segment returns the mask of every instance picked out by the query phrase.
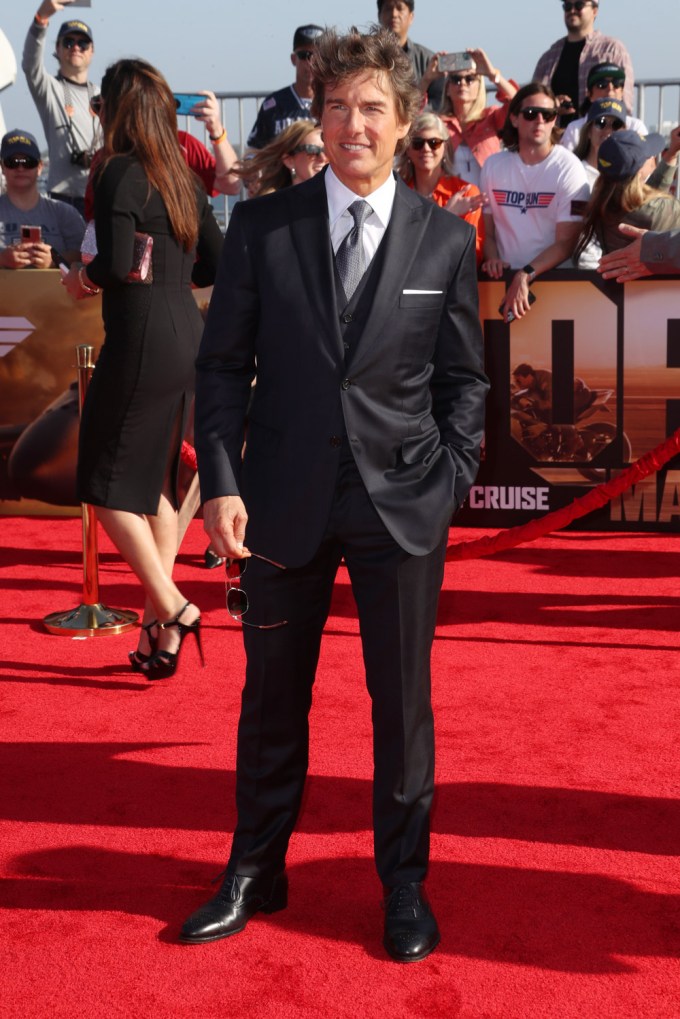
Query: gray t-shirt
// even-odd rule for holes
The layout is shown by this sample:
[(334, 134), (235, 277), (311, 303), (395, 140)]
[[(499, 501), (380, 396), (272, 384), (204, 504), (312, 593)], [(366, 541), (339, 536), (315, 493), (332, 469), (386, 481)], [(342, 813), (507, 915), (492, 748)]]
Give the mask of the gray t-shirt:
[(0, 247), (6, 247), (21, 241), (21, 225), (41, 226), (43, 242), (53, 247), (61, 253), (80, 250), (81, 241), (85, 230), (85, 221), (77, 210), (64, 202), (41, 196), (32, 210), (21, 210), (12, 203), (8, 195), (4, 194), (0, 198)]
[[(34, 24), (29, 29), (25, 42), (22, 64), (30, 92), (39, 113), (45, 133), (49, 155), (48, 191), (71, 196), (84, 196), (90, 170), (71, 163), (72, 150), (93, 152), (101, 146), (101, 135), (98, 119), (90, 112), (89, 98), (99, 90), (92, 82), (82, 85), (67, 82), (46, 72), (43, 63), (46, 29)], [(66, 105), (72, 108), (72, 116), (67, 116)]]

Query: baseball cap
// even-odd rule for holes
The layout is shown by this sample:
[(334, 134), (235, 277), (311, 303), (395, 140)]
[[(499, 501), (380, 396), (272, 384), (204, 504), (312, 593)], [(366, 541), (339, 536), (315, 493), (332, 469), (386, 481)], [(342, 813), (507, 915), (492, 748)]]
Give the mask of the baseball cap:
[(610, 78), (622, 84), (625, 82), (625, 72), (622, 66), (609, 62), (595, 64), (590, 70), (587, 77), (587, 88), (591, 87), (599, 81), (603, 79)]
[(34, 136), (26, 131), (15, 129), (5, 134), (0, 143), (0, 159), (4, 160), (16, 155), (25, 155), (37, 159), (39, 162), (41, 158), (39, 146)]
[(64, 35), (71, 34), (78, 34), (86, 36), (93, 43), (93, 35), (91, 30), (87, 24), (77, 19), (73, 19), (63, 23), (59, 29), (57, 37), (57, 43)]
[(295, 31), (293, 42), (293, 50), (308, 45), (314, 45), (317, 41), (319, 37), (323, 34), (324, 30), (321, 26), (311, 24), (298, 27)]
[(623, 104), (618, 100), (610, 98), (599, 100), (595, 100), (588, 109), (586, 120), (589, 123), (598, 118), (604, 116), (616, 117), (626, 125), (627, 112)]
[(602, 142), (598, 150), (597, 165), (601, 174), (611, 180), (620, 181), (633, 177), (640, 169), (649, 157), (658, 155), (665, 146), (664, 136), (655, 133), (644, 137), (633, 131), (621, 129)]

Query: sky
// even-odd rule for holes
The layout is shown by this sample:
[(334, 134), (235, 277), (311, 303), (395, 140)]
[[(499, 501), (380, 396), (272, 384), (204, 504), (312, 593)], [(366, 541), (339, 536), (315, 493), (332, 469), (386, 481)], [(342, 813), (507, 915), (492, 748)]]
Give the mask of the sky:
[[(141, 56), (163, 71), (174, 91), (194, 91), (207, 88), (217, 91), (256, 91), (263, 95), (294, 80), (290, 60), (294, 28), (305, 23), (366, 28), (376, 17), (376, 5), (368, 0), (314, 0), (239, 2), (232, 0), (196, 0), (192, 3), (160, 3), (155, 0), (92, 0), (91, 8), (74, 8), (54, 15), (48, 33), (46, 67), (56, 71), (56, 60), (51, 56), (58, 26), (69, 17), (79, 17), (91, 26), (96, 44), (91, 77), (98, 81), (108, 64), (123, 56)], [(560, 0), (538, 0), (510, 3), (499, 0), (467, 0), (466, 4), (440, 0), (417, 0), (410, 38), (435, 50), (451, 51), (480, 46), (486, 50), (493, 64), (521, 84), (529, 80), (539, 55), (565, 32)], [(677, 0), (656, 0), (651, 8), (653, 23), (646, 19), (644, 6), (637, 0), (602, 0), (596, 26), (601, 32), (622, 39), (631, 54), (636, 78), (680, 78), (678, 39), (680, 32), (680, 5)], [(38, 0), (4, 0), (0, 26), (15, 51), (18, 68), (16, 83), (0, 93), (0, 102), (8, 130), (17, 126), (33, 132), (43, 146), (44, 136), (20, 67), (24, 40)], [(669, 115), (678, 120), (677, 108)]]

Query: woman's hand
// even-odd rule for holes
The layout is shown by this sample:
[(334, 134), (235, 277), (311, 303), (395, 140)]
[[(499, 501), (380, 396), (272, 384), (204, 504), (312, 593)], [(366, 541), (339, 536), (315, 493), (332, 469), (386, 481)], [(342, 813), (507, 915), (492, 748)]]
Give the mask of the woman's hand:
[(505, 269), (509, 268), (509, 263), (505, 262), (499, 258), (488, 258), (482, 264), (481, 269), (488, 275), (493, 278), (497, 279), (502, 277)]
[(209, 136), (213, 138), (219, 137), (224, 131), (224, 127), (221, 120), (221, 113), (219, 103), (214, 92), (207, 90), (203, 90), (199, 94), (204, 95), (206, 99), (192, 107), (191, 114), (198, 120), (205, 124)]
[(480, 48), (468, 48), (467, 51), (473, 59), (475, 63), (477, 72), (493, 81), (498, 72), (493, 66), (484, 50)]
[(83, 282), (83, 275), (85, 268), (81, 262), (73, 262), (67, 274), (62, 277), (61, 283), (66, 289), (70, 295), (75, 300), (81, 300), (95, 296), (101, 291), (92, 283), (86, 280), (87, 286)]
[(483, 193), (473, 194), (469, 194), (467, 189), (463, 188), (451, 197), (444, 207), (449, 211), (460, 217), (462, 217), (487, 205), (489, 201), (487, 195)]
[(430, 59), (423, 75), (420, 81), (419, 86), (421, 90), (427, 89), (434, 80), (446, 77), (446, 72), (440, 71), (438, 66), (439, 56), (447, 51), (437, 51)]

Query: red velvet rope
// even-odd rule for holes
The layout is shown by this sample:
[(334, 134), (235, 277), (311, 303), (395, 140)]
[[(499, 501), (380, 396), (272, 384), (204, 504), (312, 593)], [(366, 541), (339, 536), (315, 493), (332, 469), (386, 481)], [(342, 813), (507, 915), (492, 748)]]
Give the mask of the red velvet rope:
[(522, 525), (502, 531), (494, 536), (486, 536), (480, 539), (448, 546), (446, 555), (447, 561), (469, 559), (494, 554), (537, 539), (545, 535), (563, 528), (572, 521), (598, 509), (649, 475), (657, 471), (680, 451), (680, 428), (653, 450), (644, 455), (618, 476), (594, 488), (568, 505)]
[[(565, 527), (572, 521), (600, 508), (649, 475), (656, 472), (680, 451), (680, 428), (668, 439), (640, 458), (617, 477), (597, 486), (568, 505), (529, 522), (474, 541), (448, 545), (446, 556), (447, 561), (470, 559), (494, 554), (534, 540)], [(181, 459), (190, 468), (197, 470), (196, 449), (185, 440), (181, 448)]]

